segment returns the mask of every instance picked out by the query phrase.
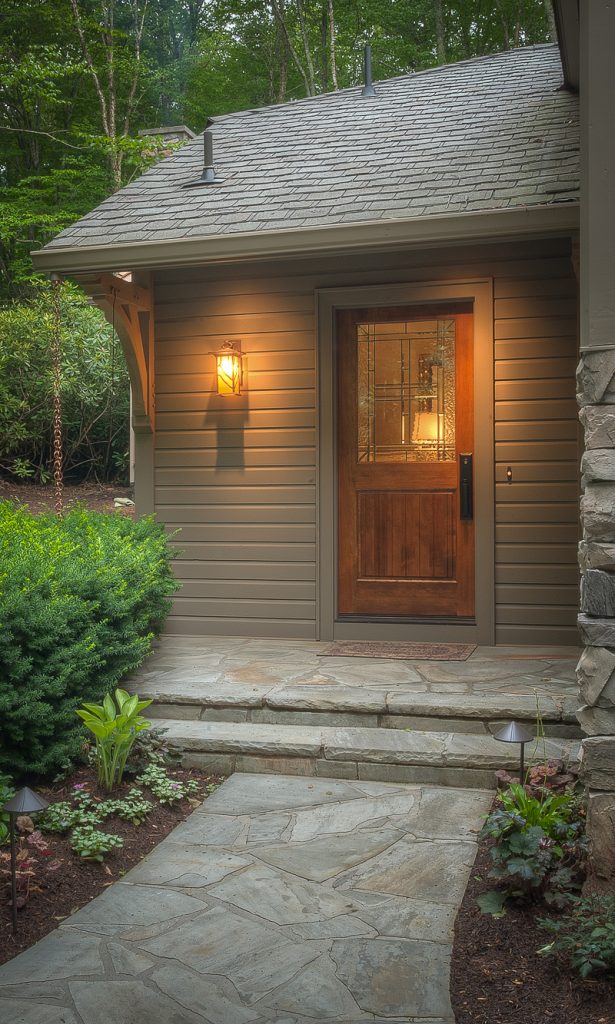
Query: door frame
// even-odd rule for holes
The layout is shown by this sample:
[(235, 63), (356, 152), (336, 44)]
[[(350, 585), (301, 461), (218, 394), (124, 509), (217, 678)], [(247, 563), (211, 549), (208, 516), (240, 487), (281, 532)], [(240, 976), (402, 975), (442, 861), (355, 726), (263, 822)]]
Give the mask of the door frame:
[[(470, 279), (317, 289), (317, 381), (318, 403), (317, 464), (317, 627), (319, 640), (348, 639), (439, 642), (473, 642), (488, 646), (495, 643), (494, 616), (495, 602), (494, 395), (493, 281), (491, 277)], [(432, 621), (337, 621), (337, 480), (335, 334), (335, 314), (338, 309), (437, 303), (470, 299), (474, 304), (474, 373), (475, 405), (474, 492), (476, 597), (474, 622)]]

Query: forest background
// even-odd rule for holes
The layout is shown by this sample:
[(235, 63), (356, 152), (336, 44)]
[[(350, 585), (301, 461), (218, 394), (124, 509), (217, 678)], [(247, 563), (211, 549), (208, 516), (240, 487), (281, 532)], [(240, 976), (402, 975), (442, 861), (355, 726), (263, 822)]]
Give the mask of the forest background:
[[(162, 140), (139, 131), (182, 123), (200, 133), (211, 115), (303, 98), (360, 83), (364, 45), (371, 42), (375, 80), (511, 48), (552, 41), (555, 31), (550, 0), (181, 0), (2, 0), (0, 15), (0, 475), (45, 483), (50, 477), (52, 422), (50, 345), (54, 321), (53, 297), (47, 278), (33, 273), (30, 253), (166, 154)], [(128, 469), (128, 379), (120, 347), (110, 326), (76, 286), (66, 283), (61, 287), (62, 381), (65, 468), (70, 478), (122, 479)]]

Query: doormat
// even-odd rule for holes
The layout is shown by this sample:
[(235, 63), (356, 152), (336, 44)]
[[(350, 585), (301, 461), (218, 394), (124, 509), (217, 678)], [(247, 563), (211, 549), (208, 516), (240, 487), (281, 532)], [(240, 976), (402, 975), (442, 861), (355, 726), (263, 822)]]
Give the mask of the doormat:
[(376, 658), (382, 659), (405, 660), (415, 661), (420, 660), (455, 661), (466, 661), (476, 648), (474, 644), (444, 643), (415, 643), (338, 641), (333, 643), (322, 651), (318, 652), (320, 656)]

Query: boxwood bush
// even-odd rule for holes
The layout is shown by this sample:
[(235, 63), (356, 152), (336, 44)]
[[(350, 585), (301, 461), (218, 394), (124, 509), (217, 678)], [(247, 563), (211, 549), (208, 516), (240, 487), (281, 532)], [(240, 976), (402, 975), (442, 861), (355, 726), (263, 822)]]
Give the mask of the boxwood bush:
[(146, 657), (170, 607), (170, 595), (178, 588), (169, 565), (173, 556), (163, 529), (150, 518), (134, 521), (119, 514), (108, 515), (76, 508), (61, 518), (51, 514), (35, 516), (26, 509), (5, 501), (0, 504), (0, 771), (8, 771), (14, 778), (49, 775), (78, 752), (82, 730), (74, 711), (83, 701), (97, 702)]

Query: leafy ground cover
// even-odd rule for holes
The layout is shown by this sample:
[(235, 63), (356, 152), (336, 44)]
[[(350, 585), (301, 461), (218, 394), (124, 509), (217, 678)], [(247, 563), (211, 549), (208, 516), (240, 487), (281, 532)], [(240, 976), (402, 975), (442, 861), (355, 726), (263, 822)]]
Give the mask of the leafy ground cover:
[[(555, 938), (553, 934), (540, 927), (540, 920), (547, 918), (555, 922), (562, 921), (570, 911), (565, 907), (546, 903), (537, 892), (506, 900), (502, 917), (481, 912), (479, 906), (494, 889), (493, 869), (499, 858), (492, 855), (495, 839), (485, 834), (481, 840), (470, 881), (456, 921), (451, 973), (451, 997), (457, 1024), (615, 1024), (615, 978), (597, 972), (584, 979), (571, 970), (562, 955), (546, 957), (537, 953)], [(493, 810), (498, 812), (502, 805), (496, 802)], [(533, 855), (530, 850), (524, 855), (531, 861)], [(510, 881), (500, 884), (509, 889)]]
[[(166, 764), (162, 772), (168, 779), (167, 788), (180, 787), (187, 795), (170, 803), (161, 801), (165, 791), (156, 783), (156, 772), (149, 772), (149, 782), (139, 783), (138, 777), (148, 770), (146, 764), (126, 778), (125, 782), (114, 790), (111, 801), (108, 793), (98, 785), (95, 766), (81, 766), (62, 781), (36, 789), (57, 809), (50, 816), (63, 831), (43, 830), (41, 817), (22, 820), (19, 834), (20, 882), (18, 893), (18, 934), (12, 936), (12, 912), (10, 902), (9, 849), (7, 845), (0, 847), (0, 963), (5, 962), (36, 942), (110, 885), (119, 880), (183, 820), (223, 781), (222, 777)], [(78, 808), (87, 815), (110, 802), (115, 803), (115, 808), (104, 808), (104, 823), (71, 828), (69, 822), (60, 822), (62, 810)], [(98, 861), (99, 847), (91, 842), (92, 832), (114, 836), (122, 845), (113, 842)]]

